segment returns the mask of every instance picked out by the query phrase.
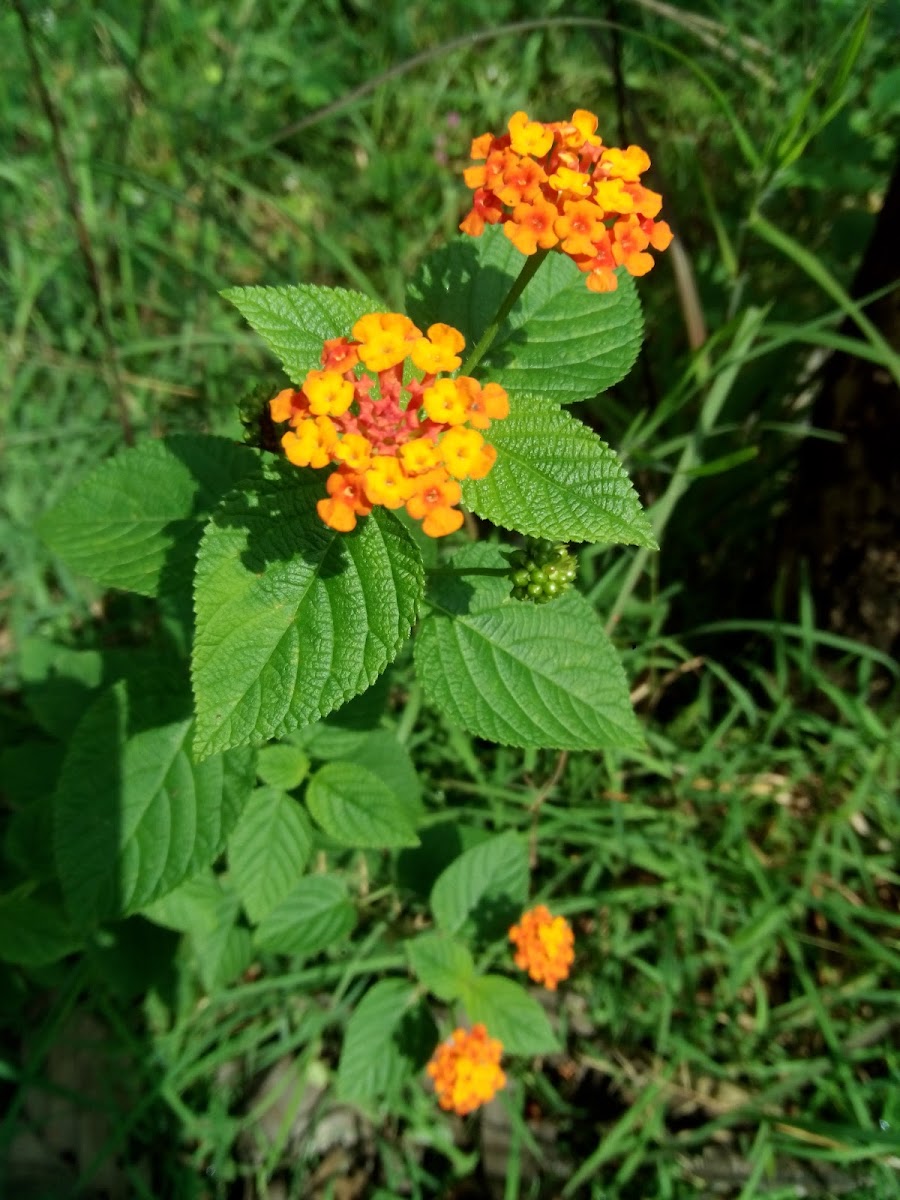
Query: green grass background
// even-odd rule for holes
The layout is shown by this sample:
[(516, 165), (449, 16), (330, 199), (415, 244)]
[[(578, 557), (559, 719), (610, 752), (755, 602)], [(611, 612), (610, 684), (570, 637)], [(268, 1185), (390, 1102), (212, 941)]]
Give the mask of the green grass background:
[[(585, 411), (634, 471), (665, 548), (662, 557), (594, 547), (581, 553), (581, 586), (614, 628), (648, 733), (643, 755), (523, 755), (449, 733), (404, 689), (393, 718), (423, 774), (433, 821), (478, 831), (523, 830), (533, 842), (536, 891), (576, 923), (579, 965), (556, 1010), (568, 1052), (515, 1078), (501, 1103), (500, 1134), (452, 1127), (417, 1081), (370, 1136), (362, 1196), (642, 1197), (900, 1196), (898, 999), (896, 666), (880, 654), (820, 631), (808, 597), (788, 613), (728, 585), (723, 563), (766, 551), (810, 417), (801, 395), (819, 355), (841, 343), (849, 287), (888, 179), (900, 116), (900, 72), (892, 60), (900, 9), (832, 0), (807, 8), (777, 0), (707, 4), (610, 3), (224, 2), (21, 3), (0, 13), (2, 412), (0, 416), (4, 718), (13, 731), (28, 721), (17, 699), (20, 648), (33, 636), (104, 645), (146, 620), (140, 606), (104, 597), (50, 556), (33, 531), (37, 517), (100, 460), (132, 439), (197, 428), (239, 436), (235, 404), (257, 381), (281, 387), (277, 369), (217, 291), (232, 284), (310, 282), (353, 287), (396, 306), (420, 257), (454, 234), (468, 197), (461, 178), (471, 136), (501, 127), (516, 108), (552, 120), (583, 106), (599, 113), (606, 142), (645, 144), (679, 244), (641, 284), (648, 343), (631, 379)], [(85, 1040), (100, 1081), (71, 1095), (105, 1118), (105, 1134), (63, 1192), (37, 1183), (33, 1195), (95, 1195), (112, 1164), (131, 1196), (340, 1196), (352, 1162), (319, 1179), (320, 1162), (291, 1142), (291, 1116), (253, 1083), (292, 1054), (299, 1072), (324, 1072), (343, 1024), (374, 975), (402, 961), (396, 942), (417, 911), (414, 891), (393, 900), (383, 862), (363, 857), (344, 863), (367, 919), (351, 958), (226, 986), (200, 1003), (183, 963), (165, 1003), (123, 930), (79, 964), (2, 975), (4, 1146), (39, 1123), (30, 1096), (58, 1094), (51, 1058), (61, 1041)], [(862, 351), (894, 372), (897, 358), (872, 329), (856, 328)], [(71, 1013), (89, 1013), (103, 1036), (72, 1035)], [(688, 333), (695, 310), (709, 338), (692, 352)], [(130, 1078), (125, 1105), (116, 1089), (123, 1060)]]

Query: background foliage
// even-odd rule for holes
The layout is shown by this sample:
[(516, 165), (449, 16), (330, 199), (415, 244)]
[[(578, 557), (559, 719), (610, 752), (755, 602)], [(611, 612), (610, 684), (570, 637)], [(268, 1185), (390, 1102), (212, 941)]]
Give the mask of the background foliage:
[[(789, 502), (796, 453), (811, 435), (809, 402), (822, 355), (847, 343), (892, 374), (897, 358), (847, 298), (893, 165), (900, 82), (890, 51), (897, 5), (743, 3), (671, 8), (659, 3), (545, 4), (208, 3), (18, 5), (0, 18), (2, 82), (3, 362), (2, 444), (4, 891), (44, 875), (52, 832), (30, 799), (46, 790), (86, 690), (117, 679), (126, 721), (129, 670), (166, 611), (89, 584), (55, 558), (37, 524), (71, 486), (127, 440), (204, 431), (240, 439), (236, 402), (255, 384), (282, 386), (277, 367), (218, 291), (230, 286), (308, 282), (352, 287), (397, 309), (425, 253), (453, 235), (467, 197), (459, 176), (471, 135), (500, 127), (517, 107), (549, 120), (582, 105), (600, 113), (605, 140), (646, 144), (680, 248), (640, 284), (648, 337), (633, 375), (579, 413), (627, 459), (663, 552), (584, 550), (579, 585), (623, 650), (648, 748), (624, 754), (557, 754), (492, 748), (437, 721), (402, 661), (389, 677), (387, 727), (372, 730), (363, 706), (261, 755), (254, 803), (284, 855), (262, 875), (254, 838), (233, 831), (227, 875), (208, 873), (151, 915), (109, 925), (80, 959), (34, 963), (0, 908), (0, 939), (20, 965), (0, 969), (5, 1166), (20, 1194), (152, 1196), (378, 1195), (625, 1196), (897, 1196), (897, 809), (896, 667), (886, 655), (820, 628), (808, 591), (781, 602), (764, 565)], [(405, 940), (429, 919), (451, 934), (469, 918), (433, 880), (462, 851), (514, 829), (530, 847), (531, 887), (576, 923), (577, 973), (548, 1013), (560, 1048), (519, 1077), (485, 1119), (456, 1129), (389, 1053), (376, 1062), (365, 1051), (397, 1017), (408, 1059), (428, 1057), (436, 1032), (409, 994)], [(302, 822), (286, 799), (315, 771), (320, 796), (355, 763), (408, 797), (410, 757), (421, 775), (422, 848), (352, 854)], [(322, 854), (342, 875), (291, 899), (280, 879)], [(172, 497), (171, 521), (202, 517), (202, 497)], [(392, 1102), (341, 1108), (367, 1088)], [(240, 904), (258, 925), (254, 942), (233, 918)], [(436, 947), (410, 942), (418, 975)], [(499, 956), (496, 930), (469, 931)], [(59, 950), (76, 943), (70, 930), (53, 928)], [(55, 536), (77, 540), (77, 512)], [(160, 569), (149, 546), (138, 573)], [(237, 452), (218, 467), (240, 471)]]

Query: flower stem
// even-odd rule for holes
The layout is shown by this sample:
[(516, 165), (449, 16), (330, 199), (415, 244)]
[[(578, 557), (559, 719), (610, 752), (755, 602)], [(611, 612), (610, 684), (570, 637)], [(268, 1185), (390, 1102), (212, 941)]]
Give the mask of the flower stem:
[(468, 375), (482, 359), (495, 339), (500, 328), (524, 290), (539, 268), (549, 251), (540, 248), (534, 255), (527, 257), (518, 276), (476, 345), (465, 360), (461, 369), (461, 374)]

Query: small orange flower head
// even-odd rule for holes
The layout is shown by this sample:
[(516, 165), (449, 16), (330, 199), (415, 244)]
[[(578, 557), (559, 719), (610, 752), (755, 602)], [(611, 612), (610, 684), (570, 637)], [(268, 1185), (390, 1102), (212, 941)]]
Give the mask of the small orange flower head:
[[(643, 276), (654, 264), (646, 246), (661, 252), (668, 246), (672, 234), (665, 222), (656, 222), (663, 197), (640, 184), (641, 175), (650, 168), (650, 158), (640, 146), (604, 147), (597, 130), (597, 116), (579, 108), (569, 121), (546, 123), (531, 120), (525, 112), (517, 112), (509, 119), (507, 135), (484, 134), (472, 141), (471, 154), (478, 164), (463, 171), (466, 184), (474, 192), (472, 207), (459, 226), (464, 233), (480, 237), (486, 225), (502, 224), (505, 234), (522, 254), (529, 255), (554, 248), (571, 257), (585, 274), (588, 288), (599, 293), (613, 291), (618, 287), (617, 270)], [(633, 218), (648, 239), (644, 246), (623, 243), (615, 232), (624, 218)]]
[(317, 511), (326, 525), (341, 532), (353, 531), (359, 517), (367, 516), (375, 504), (393, 510), (404, 506), (430, 537), (441, 537), (458, 530), (464, 519), (458, 507), (462, 494), (458, 480), (483, 478), (492, 468), (497, 453), (480, 432), (509, 413), (507, 392), (497, 382), (481, 386), (474, 378), (441, 376), (460, 367), (465, 338), (456, 328), (440, 323), (430, 325), (425, 335), (402, 313), (371, 313), (358, 318), (349, 337), (331, 338), (323, 344), (320, 369), (310, 370), (299, 388), (285, 388), (269, 404), (272, 420), (292, 426), (281, 438), (285, 456), (293, 465), (318, 469), (334, 463), (338, 468), (327, 480), (328, 496), (317, 503)]
[(470, 1032), (458, 1027), (448, 1040), (437, 1047), (427, 1067), (427, 1073), (433, 1081), (440, 1108), (465, 1116), (490, 1100), (506, 1085), (506, 1076), (500, 1066), (503, 1046), (498, 1039), (490, 1038), (484, 1024), (474, 1024)]
[(519, 922), (509, 930), (510, 941), (516, 946), (515, 963), (519, 968), (527, 971), (531, 979), (545, 986), (550, 990), (556, 990), (558, 983), (568, 977), (574, 958), (574, 934), (568, 922), (563, 916), (552, 916), (544, 904), (525, 912)]

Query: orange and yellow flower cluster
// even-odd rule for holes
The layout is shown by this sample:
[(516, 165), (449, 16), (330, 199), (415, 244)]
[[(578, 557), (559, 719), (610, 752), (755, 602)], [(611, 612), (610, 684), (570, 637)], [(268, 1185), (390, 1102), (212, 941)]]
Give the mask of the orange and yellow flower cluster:
[(548, 124), (530, 120), (525, 112), (517, 112), (508, 121), (508, 133), (498, 137), (489, 132), (472, 140), (471, 156), (478, 164), (464, 171), (465, 183), (474, 190), (473, 207), (459, 227), (463, 232), (479, 237), (486, 224), (503, 224), (505, 234), (525, 256), (555, 247), (570, 256), (585, 275), (588, 288), (599, 293), (617, 289), (616, 267), (622, 267), (633, 276), (644, 276), (655, 264), (648, 248), (666, 250), (673, 237), (667, 222), (655, 220), (662, 207), (662, 196), (640, 184), (640, 176), (651, 166), (647, 153), (635, 144), (623, 149), (604, 146), (597, 132), (598, 118), (587, 110), (577, 110), (569, 121)]
[(519, 923), (513, 926), (509, 932), (510, 941), (516, 946), (515, 963), (519, 968), (527, 971), (531, 979), (545, 986), (550, 990), (556, 990), (558, 983), (568, 977), (574, 958), (574, 934), (568, 922), (563, 916), (552, 916), (545, 905), (539, 905), (523, 914)]
[[(471, 377), (438, 377), (459, 367), (465, 342), (459, 331), (445, 324), (433, 324), (424, 335), (407, 316), (394, 313), (374, 313), (363, 316), (353, 325), (352, 338), (340, 337), (324, 342), (320, 369), (310, 370), (299, 389), (284, 389), (269, 403), (272, 421), (291, 423), (281, 442), (287, 458), (296, 465), (316, 468), (338, 464), (326, 483), (328, 496), (317, 503), (318, 514), (329, 527), (346, 533), (376, 505), (406, 510), (430, 537), (439, 537), (457, 530), (462, 523), (460, 480), (484, 478), (493, 464), (497, 452), (483, 437), (492, 420), (505, 418), (509, 411), (506, 391), (494, 382), (483, 386)], [(404, 384), (404, 369), (408, 359), (419, 374)]]
[(432, 1078), (439, 1104), (444, 1109), (462, 1115), (467, 1115), (489, 1100), (506, 1085), (506, 1077), (500, 1066), (502, 1047), (500, 1040), (488, 1037), (484, 1024), (475, 1024), (470, 1031), (458, 1027), (448, 1040), (437, 1047), (427, 1067), (427, 1073)]

